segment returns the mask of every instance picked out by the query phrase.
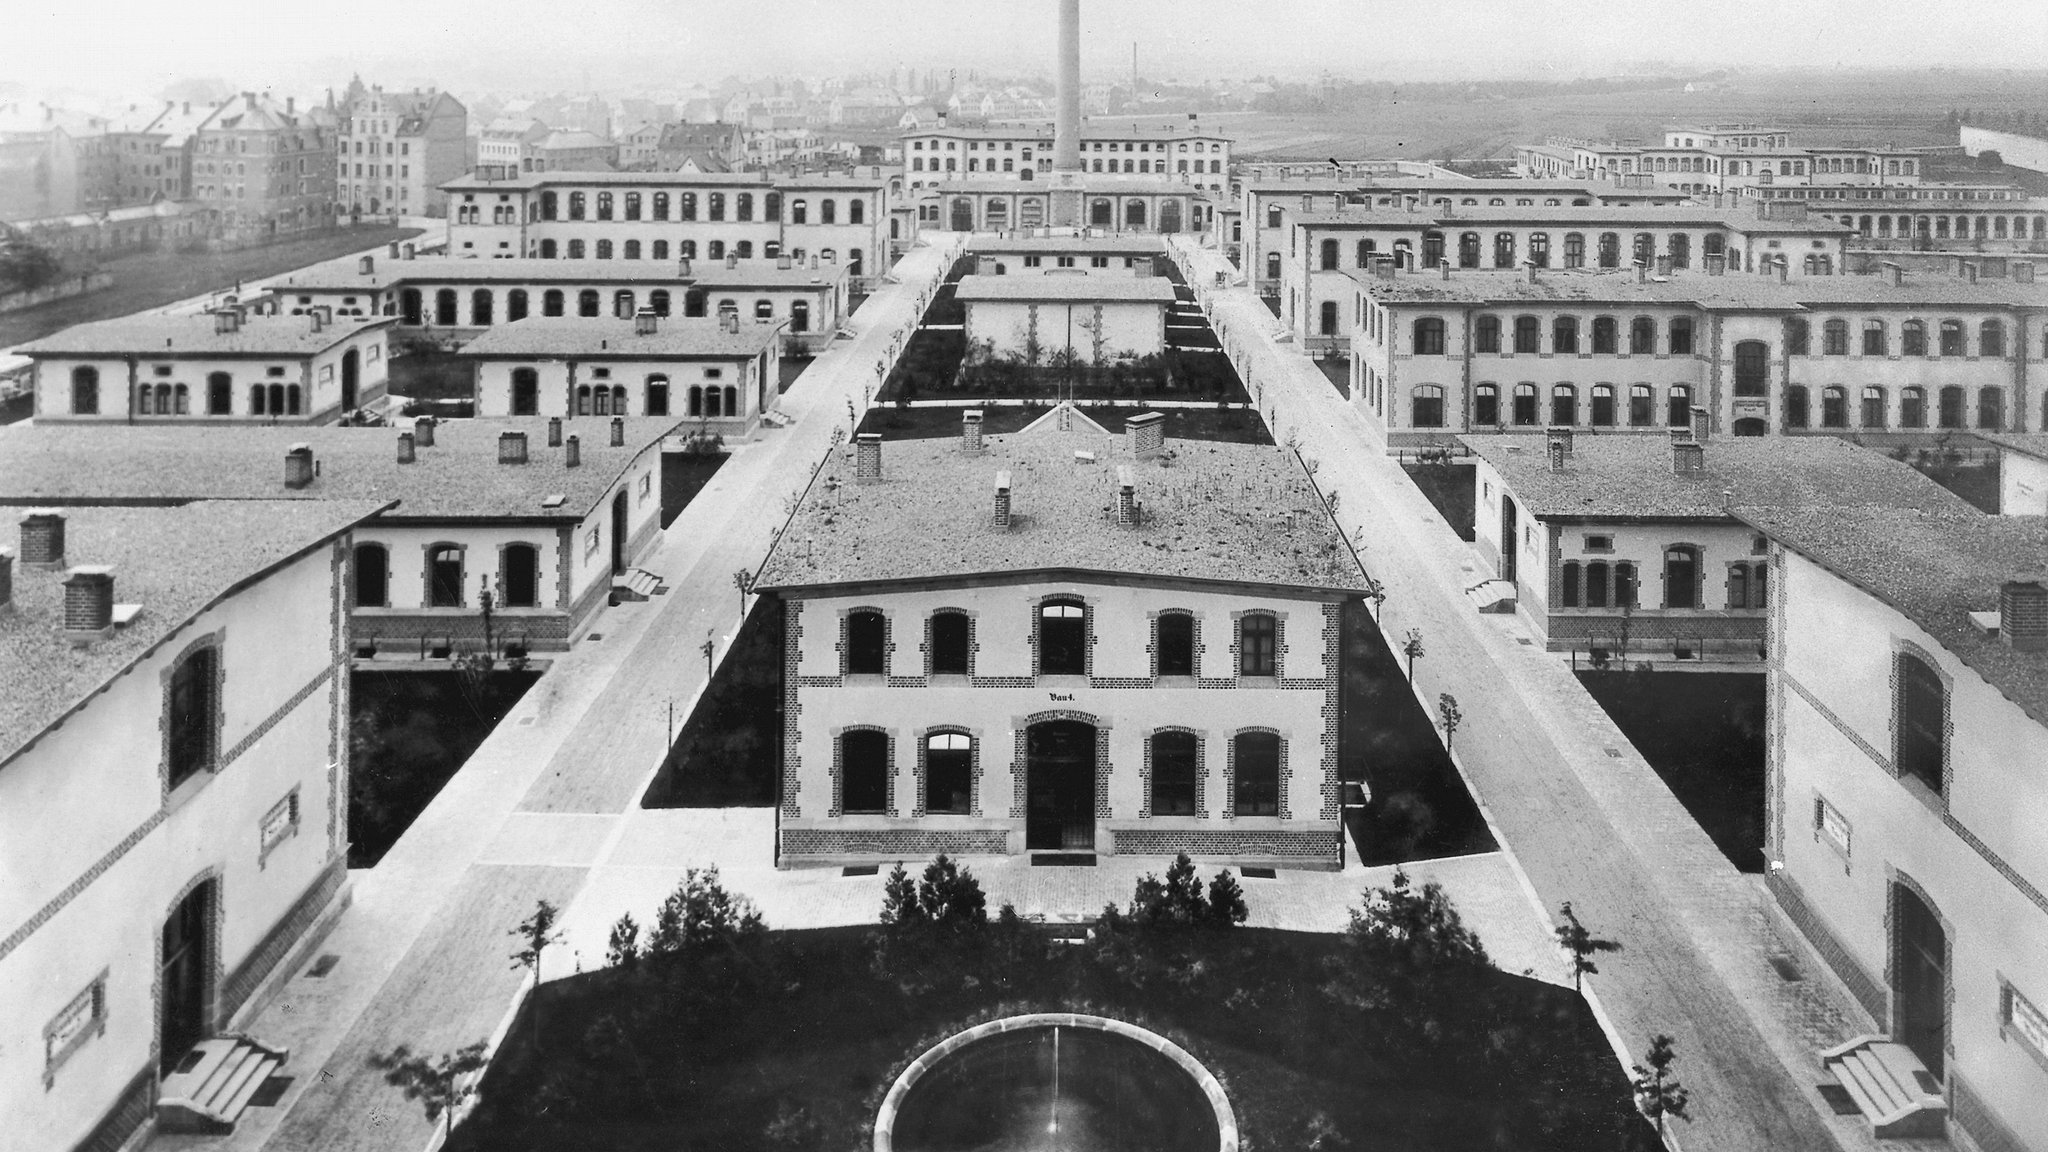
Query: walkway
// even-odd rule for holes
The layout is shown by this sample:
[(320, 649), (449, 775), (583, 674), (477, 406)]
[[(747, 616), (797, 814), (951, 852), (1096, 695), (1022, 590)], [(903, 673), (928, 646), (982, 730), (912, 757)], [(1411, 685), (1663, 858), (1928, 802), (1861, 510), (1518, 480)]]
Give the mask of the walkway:
[[(1416, 694), (1433, 713), (1439, 692), (1455, 694), (1464, 714), (1454, 757), (1498, 835), (1548, 908), (1568, 900), (1593, 931), (1625, 944), (1589, 983), (1635, 1059), (1660, 1031), (1675, 1037), (1680, 1079), (1693, 1090), (1693, 1120), (1677, 1133), (1687, 1152), (1878, 1147), (1860, 1118), (1835, 1118), (1817, 1093), (1816, 1051), (1870, 1026), (1797, 937), (1780, 938), (1762, 885), (1732, 867), (1561, 661), (1540, 648), (1516, 617), (1480, 616), (1461, 594), (1487, 574), (1311, 361), (1271, 340), (1277, 321), (1248, 287), (1201, 288), (1205, 307), (1279, 442), (1298, 441), (1302, 457), (1318, 461), (1317, 484), (1340, 495), (1341, 522), (1363, 538), (1361, 557), (1387, 591), (1382, 629), (1391, 640), (1419, 630), (1426, 652), (1416, 665)], [(1177, 245), (1191, 285), (1215, 285), (1217, 272), (1241, 279), (1219, 253)], [(1805, 979), (1787, 982), (1770, 963), (1788, 957)]]

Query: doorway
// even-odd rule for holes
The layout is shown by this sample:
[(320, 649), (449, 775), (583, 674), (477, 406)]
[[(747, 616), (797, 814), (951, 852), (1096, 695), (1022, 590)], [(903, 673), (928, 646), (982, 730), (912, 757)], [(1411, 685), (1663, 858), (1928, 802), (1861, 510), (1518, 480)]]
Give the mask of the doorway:
[(1893, 955), (1894, 1038), (1908, 1047), (1937, 1079), (1943, 1078), (1947, 1024), (1947, 937), (1938, 915), (1913, 888), (1894, 882), (1893, 889), (1894, 924)]
[(614, 497), (611, 510), (611, 570), (615, 576), (627, 571), (628, 493), (622, 489)]
[(1095, 763), (1096, 727), (1086, 722), (1062, 720), (1035, 724), (1027, 730), (1027, 794), (1026, 849), (1033, 850), (1093, 851), (1095, 847)]
[(1517, 508), (1513, 500), (1503, 494), (1502, 504), (1500, 570), (1500, 579), (1513, 584), (1517, 579), (1517, 550), (1519, 533)]
[(210, 1034), (212, 931), (217, 882), (210, 879), (200, 884), (177, 905), (161, 929), (160, 1073), (167, 1074), (174, 1070), (195, 1045)]
[(963, 197), (956, 197), (951, 203), (950, 212), (951, 218), (950, 222), (952, 231), (969, 232), (973, 231), (974, 211), (973, 201)]
[(341, 360), (341, 394), (340, 407), (344, 413), (355, 410), (358, 405), (359, 371), (360, 359), (359, 352), (352, 348), (345, 352)]

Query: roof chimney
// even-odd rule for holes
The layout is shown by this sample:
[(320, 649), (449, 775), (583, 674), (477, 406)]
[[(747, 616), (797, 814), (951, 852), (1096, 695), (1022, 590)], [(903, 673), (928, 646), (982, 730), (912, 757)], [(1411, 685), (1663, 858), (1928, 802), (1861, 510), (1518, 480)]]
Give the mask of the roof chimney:
[(692, 274), (692, 261), (690, 257), (681, 257), (679, 260), (679, 277), (685, 279), (691, 278)]
[(406, 242), (401, 245), (402, 259), (410, 261), (416, 259), (416, 245), (410, 242)]
[(1896, 262), (1886, 261), (1881, 264), (1889, 284), (1894, 287), (1902, 286), (1904, 282), (1904, 269), (1902, 265)]
[(1979, 265), (1973, 261), (1960, 261), (1960, 269), (1964, 279), (1971, 284), (1977, 283), (1979, 276)]
[(1673, 455), (1673, 473), (1678, 474), (1701, 473), (1704, 469), (1703, 446), (1690, 440), (1678, 440), (1674, 439), (1671, 446)]
[(858, 433), (856, 437), (856, 480), (860, 483), (874, 483), (882, 480), (882, 443), (879, 433)]
[(432, 417), (420, 416), (415, 419), (415, 443), (422, 448), (435, 446), (435, 422)]
[(215, 332), (219, 335), (233, 334), (239, 331), (241, 319), (241, 313), (239, 309), (230, 307), (216, 310), (214, 314), (216, 323)]
[(1564, 426), (1554, 426), (1547, 429), (1547, 441), (1550, 464), (1553, 471), (1561, 471), (1572, 458), (1574, 451), (1574, 433), (1572, 428)]
[(1707, 409), (1701, 406), (1693, 406), (1690, 410), (1690, 420), (1691, 438), (1694, 443), (1704, 444), (1709, 440), (1710, 424), (1710, 417)]
[(528, 461), (526, 432), (521, 431), (503, 431), (500, 435), (498, 445), (498, 462), (502, 465), (525, 465)]
[(2032, 284), (2035, 280), (2035, 264), (2030, 261), (2015, 261), (2010, 266), (2010, 273), (2014, 282)]
[(1708, 275), (1719, 276), (1725, 273), (1727, 258), (1724, 254), (1716, 253), (1705, 255), (1704, 260), (1705, 271)]
[(406, 464), (414, 463), (416, 458), (415, 439), (412, 433), (399, 433), (397, 447), (397, 463)]
[(366, 254), (359, 258), (358, 265), (359, 274), (370, 275), (375, 271), (374, 255)]
[(64, 581), (64, 636), (75, 646), (83, 646), (110, 636), (113, 630), (114, 596), (113, 568), (105, 565), (80, 565), (70, 569)]
[(625, 443), (625, 427), (623, 417), (615, 416), (610, 420), (609, 443), (610, 447), (623, 447)]
[(15, 557), (12, 549), (0, 545), (0, 614), (11, 609), (13, 568)]
[(995, 479), (994, 507), (992, 524), (997, 529), (1007, 531), (1011, 525), (1012, 490), (1011, 485), (1011, 474), (1006, 470), (997, 472)]
[(1779, 284), (1789, 283), (1789, 259), (1783, 255), (1779, 255), (1775, 266)]
[(290, 445), (285, 457), (285, 487), (295, 490), (305, 488), (313, 482), (314, 474), (314, 462), (313, 451), (309, 444), (299, 443)]
[(1672, 271), (1672, 257), (1667, 253), (1656, 256), (1656, 274), (1660, 277), (1669, 277)]
[(982, 434), (984, 412), (980, 409), (967, 409), (962, 414), (961, 448), (962, 454), (977, 455), (983, 451)]
[(1633, 264), (1636, 275), (1636, 282), (1640, 284), (1649, 282), (1649, 264), (1645, 261), (1638, 259)]
[(325, 322), (325, 317), (321, 308), (309, 309), (307, 314), (309, 318), (310, 331), (315, 334), (321, 333)]
[(1452, 279), (1452, 263), (1447, 259), (1438, 260), (1437, 266), (1440, 273), (1440, 279), (1444, 281), (1448, 281)]
[(580, 435), (572, 434), (566, 437), (564, 445), (565, 455), (565, 467), (575, 468), (580, 466)]
[(737, 252), (728, 254), (726, 258), (726, 266), (729, 270), (737, 268), (739, 259)]
[(387, 255), (389, 259), (396, 260), (400, 258), (401, 252), (400, 244), (396, 240), (389, 243)]
[(635, 315), (635, 336), (650, 336), (655, 335), (658, 329), (658, 316), (652, 308), (640, 308)]
[(2007, 581), (2000, 586), (1999, 619), (2000, 636), (2007, 646), (2020, 651), (2048, 651), (2048, 587), (2039, 581)]
[(547, 424), (547, 445), (552, 448), (561, 446), (563, 441), (563, 423), (561, 417), (549, 417)]
[(1124, 526), (1137, 526), (1139, 522), (1139, 508), (1135, 493), (1135, 482), (1132, 470), (1129, 465), (1122, 465), (1117, 468), (1118, 491), (1116, 511), (1117, 524)]
[(1525, 260), (1522, 264), (1525, 282), (1531, 284), (1536, 283), (1538, 278), (1537, 271), (1538, 267), (1534, 260)]
[(1130, 417), (1125, 424), (1125, 431), (1127, 450), (1135, 459), (1146, 460), (1157, 458), (1164, 446), (1163, 428), (1164, 414), (1157, 412), (1145, 412)]
[(65, 516), (55, 509), (34, 509), (23, 514), (20, 521), (20, 562), (24, 569), (48, 571), (56, 571), (64, 568), (65, 552)]

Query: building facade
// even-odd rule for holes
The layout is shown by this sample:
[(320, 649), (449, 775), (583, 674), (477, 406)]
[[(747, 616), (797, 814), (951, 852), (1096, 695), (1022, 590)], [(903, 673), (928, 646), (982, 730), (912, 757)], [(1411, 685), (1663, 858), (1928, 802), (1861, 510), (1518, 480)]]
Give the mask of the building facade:
[[(1082, 122), (1079, 135), (1081, 170), (1092, 179), (1120, 177), (1152, 184), (1176, 184), (1221, 194), (1229, 177), (1231, 137), (1194, 124), (1120, 128), (1106, 120)], [(1054, 125), (1048, 122), (1031, 125), (975, 127), (924, 124), (903, 133), (903, 147), (912, 189), (960, 181), (1045, 181), (1053, 175)]]
[(1890, 147), (1795, 147), (1787, 129), (1765, 125), (1736, 124), (1671, 127), (1658, 145), (1554, 137), (1544, 144), (1518, 146), (1515, 155), (1519, 173), (1534, 178), (1561, 178), (1623, 181), (1646, 176), (1652, 181), (1696, 196), (1757, 186), (1804, 185), (1820, 182), (1873, 185), (1918, 183), (1926, 174), (1927, 150)]
[(320, 126), (310, 112), (301, 112), (292, 97), (280, 104), (267, 95), (244, 92), (215, 108), (194, 134), (191, 144), (192, 195), (213, 211), (223, 231), (234, 236), (262, 237), (325, 228), (334, 222), (336, 184), (331, 131)]
[(446, 216), (447, 198), (440, 186), (468, 170), (468, 120), (466, 107), (448, 93), (435, 91), (389, 92), (374, 86), (361, 92), (340, 109), (336, 137), (337, 211), (357, 216), (387, 214)]

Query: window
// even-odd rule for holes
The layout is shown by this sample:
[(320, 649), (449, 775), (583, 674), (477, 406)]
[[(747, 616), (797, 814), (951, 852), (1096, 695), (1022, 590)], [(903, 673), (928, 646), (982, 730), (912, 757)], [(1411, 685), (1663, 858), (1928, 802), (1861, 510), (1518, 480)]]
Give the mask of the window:
[(1475, 352), (1484, 353), (1498, 353), (1501, 349), (1501, 334), (1500, 319), (1497, 315), (1483, 314), (1475, 318), (1474, 327)]
[[(666, 192), (655, 192), (652, 197), (652, 218), (656, 220), (668, 220), (670, 211), (670, 194)], [(629, 218), (632, 218), (634, 196), (628, 195), (628, 206)]]
[(431, 607), (461, 607), (464, 578), (464, 557), (462, 548), (454, 545), (436, 545), (429, 549), (428, 584), (428, 602)]
[(544, 291), (543, 300), (543, 316), (550, 317), (560, 317), (564, 315), (565, 307), (565, 296), (563, 290), (551, 290)]
[(1647, 266), (1654, 264), (1655, 240), (1653, 233), (1636, 233), (1633, 239), (1632, 255), (1634, 262)]
[(529, 293), (523, 289), (513, 289), (507, 295), (507, 321), (516, 321), (524, 319), (529, 315)]
[(1945, 356), (1964, 355), (1964, 329), (1961, 321), (1951, 320), (1941, 321), (1939, 329), (1939, 354)]
[(930, 672), (935, 675), (968, 675), (970, 671), (970, 619), (966, 614), (958, 612), (941, 612), (933, 615), (930, 621)]
[(1685, 233), (1671, 233), (1668, 238), (1668, 249), (1672, 269), (1685, 269), (1689, 267), (1690, 259), (1690, 235)]
[(1577, 353), (1579, 344), (1578, 335), (1578, 318), (1570, 316), (1559, 316), (1553, 322), (1553, 351), (1557, 353)]
[(1553, 387), (1551, 421), (1553, 425), (1570, 426), (1577, 424), (1578, 405), (1576, 388), (1568, 384), (1558, 384)]
[(868, 610), (851, 612), (846, 619), (845, 661), (847, 675), (887, 675), (887, 624), (882, 612)]
[(1901, 389), (1900, 426), (1904, 428), (1925, 428), (1926, 416), (1926, 403), (1924, 387), (1909, 386)]
[(1861, 354), (1868, 356), (1883, 356), (1889, 353), (1886, 327), (1883, 321), (1875, 319), (1867, 319), (1862, 323)]
[(504, 607), (529, 608), (537, 606), (539, 591), (539, 553), (535, 545), (515, 543), (505, 546), (502, 555), (501, 587)]
[(710, 193), (707, 197), (707, 216), (710, 221), (721, 221), (725, 219), (725, 195), (721, 193)]
[(1590, 608), (1606, 608), (1609, 602), (1610, 580), (1609, 576), (1610, 568), (1608, 562), (1595, 560), (1587, 564), (1585, 584), (1585, 605)]
[(1564, 244), (1563, 266), (1568, 269), (1584, 268), (1586, 251), (1585, 238), (1582, 233), (1572, 232), (1565, 235)]
[(1473, 421), (1476, 425), (1493, 426), (1498, 425), (1500, 415), (1498, 386), (1491, 384), (1479, 384), (1475, 389)]
[(171, 789), (200, 772), (215, 768), (220, 718), (220, 668), (218, 647), (209, 645), (195, 648), (180, 661), (171, 674), (168, 691), (166, 727), (167, 776)]
[(1736, 344), (1734, 368), (1734, 393), (1738, 396), (1758, 397), (1768, 395), (1768, 347), (1763, 341), (1743, 341)]
[(1896, 701), (1895, 708), (1896, 763), (1901, 776), (1915, 778), (1937, 795), (1943, 794), (1947, 727), (1946, 684), (1939, 672), (1915, 654), (1900, 652), (1895, 657)]
[(1039, 675), (1087, 675), (1087, 622), (1085, 605), (1072, 601), (1055, 601), (1044, 604), (1039, 611)]
[(1462, 268), (1476, 268), (1480, 266), (1482, 245), (1480, 234), (1476, 232), (1465, 232), (1460, 235), (1458, 250), (1458, 265)]
[(698, 220), (698, 199), (695, 193), (685, 192), (679, 194), (679, 219), (686, 222)]
[(609, 191), (597, 193), (596, 204), (596, 220), (612, 220), (614, 213), (614, 195)]
[(1672, 354), (1691, 354), (1693, 350), (1693, 337), (1694, 331), (1692, 318), (1686, 317), (1675, 317), (1669, 323), (1668, 351)]
[(885, 813), (888, 807), (889, 779), (889, 740), (886, 733), (868, 729), (858, 729), (841, 733), (842, 810), (847, 813)]
[(1325, 301), (1320, 304), (1319, 327), (1319, 334), (1325, 336), (1336, 336), (1339, 320), (1339, 308), (1336, 301)]
[(1497, 268), (1513, 268), (1515, 264), (1517, 245), (1515, 235), (1511, 232), (1498, 232), (1494, 238), (1493, 265)]
[(1691, 393), (1689, 385), (1672, 385), (1667, 392), (1667, 424), (1671, 427), (1680, 427), (1689, 426), (1691, 422)]
[(1195, 676), (1194, 649), (1194, 617), (1186, 612), (1165, 612), (1156, 617), (1156, 676)]
[(575, 191), (569, 194), (568, 203), (568, 218), (572, 220), (581, 220), (585, 218), (586, 212), (586, 201), (585, 192)]
[(1549, 234), (1544, 232), (1532, 232), (1528, 239), (1528, 260), (1537, 267), (1547, 268), (1550, 266), (1550, 241)]
[(1698, 583), (1700, 569), (1698, 548), (1688, 545), (1678, 545), (1666, 550), (1664, 557), (1665, 600), (1664, 607), (1675, 609), (1691, 609), (1700, 607)]
[(388, 603), (389, 558), (384, 545), (367, 543), (358, 545), (354, 551), (353, 577), (354, 575), (353, 602), (356, 607), (385, 607)]
[(1616, 422), (1616, 400), (1614, 387), (1609, 384), (1596, 384), (1593, 388), (1592, 393), (1590, 422), (1596, 426), (1613, 426)]
[(1613, 316), (1600, 316), (1593, 319), (1591, 330), (1591, 351), (1595, 354), (1614, 354), (1617, 350), (1618, 324)]
[(972, 811), (972, 738), (964, 732), (931, 733), (926, 739), (925, 770), (925, 810), (929, 813), (966, 815)]
[(1909, 356), (1924, 356), (1927, 350), (1926, 331), (1924, 322), (1917, 320), (1907, 320), (1901, 324), (1901, 354)]
[(1333, 239), (1326, 239), (1320, 242), (1320, 270), (1327, 271), (1334, 271), (1339, 269), (1339, 242)]
[(1652, 318), (1645, 316), (1639, 316), (1632, 319), (1630, 329), (1630, 354), (1655, 354), (1656, 323)]
[(1639, 384), (1631, 386), (1629, 396), (1629, 423), (1631, 427), (1646, 427), (1654, 424), (1654, 388), (1648, 385)]
[(1239, 675), (1268, 677), (1277, 676), (1277, 619), (1271, 613), (1247, 612), (1239, 618)]
[(1540, 351), (1540, 322), (1536, 316), (1523, 315), (1515, 318), (1513, 326), (1513, 348), (1516, 353), (1536, 353)]
[(1445, 322), (1440, 318), (1431, 317), (1415, 320), (1413, 328), (1413, 352), (1417, 355), (1443, 355), (1445, 351)]
[(1152, 785), (1151, 814), (1155, 816), (1192, 816), (1197, 814), (1197, 786), (1199, 766), (1199, 742), (1193, 732), (1161, 731), (1151, 736)]
[(1964, 418), (1965, 396), (1964, 389), (1958, 386), (1945, 386), (1940, 391), (1938, 401), (1938, 425), (1943, 428), (1960, 428), (1964, 426)]
[(636, 298), (635, 293), (629, 290), (619, 290), (614, 293), (612, 314), (615, 318), (624, 319), (632, 319), (636, 313)]
[(1868, 386), (1861, 391), (1861, 426), (1867, 429), (1882, 429), (1886, 424), (1886, 393), (1882, 387)]
[(1619, 267), (1619, 238), (1617, 233), (1607, 232), (1600, 235), (1598, 243), (1598, 264), (1600, 268), (1610, 269)]
[(1516, 386), (1512, 398), (1512, 413), (1513, 423), (1518, 426), (1534, 426), (1538, 423), (1539, 409), (1539, 392), (1535, 384), (1523, 383)]
[(578, 315), (584, 317), (597, 317), (601, 315), (602, 303), (600, 293), (594, 289), (586, 289), (579, 292), (578, 297)]
[(1577, 561), (1565, 561), (1562, 566), (1560, 586), (1560, 596), (1561, 606), (1567, 608), (1576, 608), (1580, 606), (1581, 598), (1581, 564)]
[(1839, 386), (1830, 386), (1823, 389), (1822, 396), (1822, 426), (1828, 428), (1847, 428), (1846, 397), (1846, 390)]
[(1264, 732), (1243, 732), (1232, 738), (1235, 766), (1233, 809), (1236, 816), (1278, 816), (1280, 738), (1277, 734)]
[(228, 373), (217, 372), (209, 374), (207, 379), (208, 391), (207, 412), (211, 415), (230, 415), (232, 411), (232, 387), (231, 378)]
[(97, 369), (87, 366), (73, 368), (71, 375), (71, 410), (73, 414), (88, 415), (98, 414), (100, 410), (99, 397), (99, 374)]
[(1823, 355), (1847, 355), (1849, 350), (1848, 345), (1848, 329), (1847, 322), (1843, 320), (1829, 320), (1823, 324)]
[(1984, 387), (1979, 389), (1977, 426), (1981, 430), (2002, 430), (2004, 422), (2004, 398), (2002, 389), (1995, 387)]
[(1980, 355), (1986, 357), (2002, 357), (2004, 353), (2004, 330), (2000, 320), (1985, 320), (1980, 326)]

